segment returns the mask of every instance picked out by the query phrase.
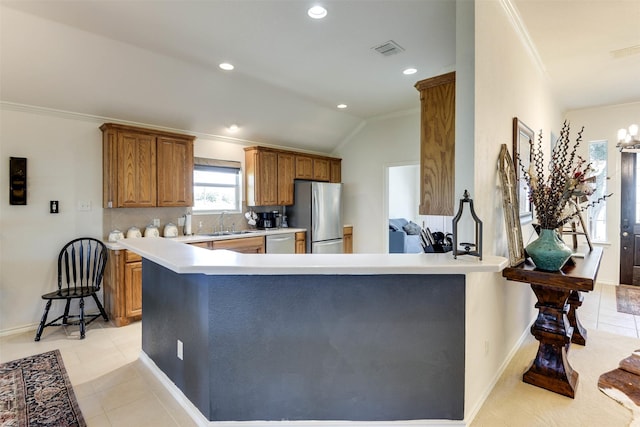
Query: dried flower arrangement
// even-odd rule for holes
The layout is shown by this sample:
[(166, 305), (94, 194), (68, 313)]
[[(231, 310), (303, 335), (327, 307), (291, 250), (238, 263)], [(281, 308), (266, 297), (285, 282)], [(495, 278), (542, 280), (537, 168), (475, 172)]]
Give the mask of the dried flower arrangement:
[(551, 161), (548, 166), (549, 175), (544, 178), (545, 166), (542, 150), (542, 133), (539, 134), (538, 141), (535, 147), (531, 144), (532, 159), (528, 171), (520, 161), (522, 176), (529, 188), (529, 199), (534, 205), (539, 226), (544, 229), (556, 229), (568, 223), (581, 212), (603, 201), (613, 194), (609, 194), (583, 205), (578, 209), (570, 209), (569, 203), (576, 198), (586, 201), (595, 191), (595, 177), (590, 174), (593, 172), (592, 165), (575, 153), (582, 139), (584, 127), (580, 130), (573, 146), (570, 141), (570, 126), (565, 120), (559, 137), (551, 154)]

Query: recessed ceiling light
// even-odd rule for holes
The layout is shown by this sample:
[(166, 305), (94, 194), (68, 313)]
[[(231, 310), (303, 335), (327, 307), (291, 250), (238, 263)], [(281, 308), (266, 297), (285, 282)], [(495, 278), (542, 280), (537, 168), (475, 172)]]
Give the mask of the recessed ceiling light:
[(339, 104), (338, 103), (337, 108), (342, 109), (346, 109), (347, 107), (347, 105), (345, 104)]
[(416, 73), (417, 71), (417, 69), (415, 68), (408, 68), (403, 71), (403, 74), (407, 75), (411, 75)]
[(228, 127), (228, 131), (234, 133), (232, 132), (237, 132), (239, 130), (239, 126), (235, 124), (233, 124)]
[(219, 64), (219, 66), (222, 70), (229, 71), (233, 70), (234, 68), (233, 64), (227, 63), (226, 62), (224, 63)]
[(324, 18), (327, 14), (327, 10), (323, 7), (318, 5), (316, 5), (308, 9), (308, 16), (309, 16), (314, 19), (320, 19)]

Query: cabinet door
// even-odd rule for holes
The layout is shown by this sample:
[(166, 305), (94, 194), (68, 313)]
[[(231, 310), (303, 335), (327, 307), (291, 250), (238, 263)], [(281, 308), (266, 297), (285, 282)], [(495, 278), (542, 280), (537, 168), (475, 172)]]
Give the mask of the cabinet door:
[(328, 182), (330, 179), (330, 173), (329, 160), (322, 158), (313, 158), (313, 179), (317, 181), (323, 181)]
[(257, 205), (262, 206), (272, 206), (278, 204), (278, 158), (277, 153), (270, 151), (259, 151), (256, 164), (256, 180), (255, 184)]
[(351, 226), (344, 226), (343, 231), (343, 251), (346, 255), (347, 254), (353, 253), (353, 227)]
[(287, 153), (278, 153), (277, 157), (278, 171), (278, 180), (277, 189), (278, 205), (293, 205), (294, 201), (294, 189), (295, 167), (295, 156)]
[(258, 236), (252, 237), (245, 238), (224, 240), (212, 241), (212, 249), (226, 249), (237, 252), (244, 253), (265, 253), (265, 240), (263, 236)]
[(142, 262), (125, 263), (125, 285), (124, 289), (125, 297), (125, 316), (130, 317), (140, 315), (142, 314)]
[(302, 254), (306, 253), (306, 232), (296, 232), (295, 235), (295, 253), (298, 254)]
[(420, 91), (421, 107), (420, 196), (419, 215), (435, 215), (450, 216), (454, 215), (455, 201), (454, 195), (455, 185), (455, 72), (420, 81), (415, 86)]
[(131, 132), (118, 132), (118, 157), (117, 207), (156, 207), (156, 141), (154, 136), (150, 135)]
[(335, 183), (340, 183), (341, 181), (341, 160), (339, 159), (332, 159), (330, 162), (330, 182)]
[(157, 175), (158, 181), (158, 191), (157, 196), (158, 206), (193, 206), (193, 142), (165, 137), (159, 137), (157, 141), (157, 154), (158, 160)]
[(296, 155), (296, 162), (295, 179), (313, 179), (313, 160), (311, 157), (305, 156)]

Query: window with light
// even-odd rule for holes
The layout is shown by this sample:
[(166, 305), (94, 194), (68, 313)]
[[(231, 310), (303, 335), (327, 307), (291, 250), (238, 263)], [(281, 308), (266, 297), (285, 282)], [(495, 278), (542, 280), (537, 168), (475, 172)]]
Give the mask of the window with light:
[[(607, 194), (607, 164), (608, 160), (607, 149), (607, 141), (590, 142), (589, 149), (589, 160), (594, 170), (593, 174), (596, 178), (596, 192), (590, 196), (590, 200), (597, 200)], [(588, 209), (589, 227), (589, 233), (592, 240), (598, 242), (606, 242), (607, 238), (606, 227), (606, 203), (599, 203)]]
[(194, 167), (194, 204), (193, 209), (194, 213), (201, 213), (229, 211), (241, 212), (241, 172), (240, 167), (226, 166), (217, 166), (197, 164)]

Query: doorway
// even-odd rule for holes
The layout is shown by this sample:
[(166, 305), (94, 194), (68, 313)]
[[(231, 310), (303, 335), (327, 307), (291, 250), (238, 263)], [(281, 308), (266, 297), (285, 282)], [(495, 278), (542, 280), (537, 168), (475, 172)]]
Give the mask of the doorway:
[(640, 286), (640, 216), (638, 207), (636, 202), (638, 185), (636, 184), (638, 173), (637, 169), (638, 165), (637, 155), (633, 152), (621, 152), (621, 198), (620, 241), (620, 284)]

